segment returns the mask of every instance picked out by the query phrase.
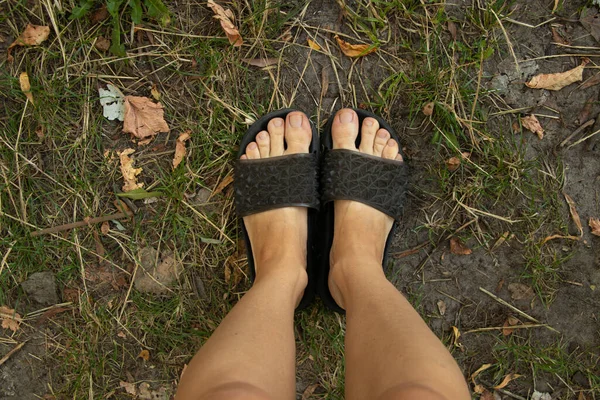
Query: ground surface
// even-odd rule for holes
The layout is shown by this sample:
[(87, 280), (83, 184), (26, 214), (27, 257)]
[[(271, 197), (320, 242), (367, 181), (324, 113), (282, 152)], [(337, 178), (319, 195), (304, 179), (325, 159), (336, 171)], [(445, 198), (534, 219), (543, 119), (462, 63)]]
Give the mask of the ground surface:
[[(599, 119), (599, 85), (583, 88), (577, 83), (558, 91), (528, 89), (524, 84), (535, 74), (567, 71), (588, 57), (584, 80), (596, 75), (600, 45), (578, 20), (586, 1), (555, 2), (551, 1), (382, 1), (372, 2), (314, 1), (306, 3), (229, 2), (245, 42), (239, 49), (231, 47), (204, 2), (170, 1), (171, 22), (165, 27), (144, 16), (141, 30), (133, 32), (128, 11), (119, 16), (128, 57), (117, 57), (93, 46), (99, 36), (110, 37), (112, 21), (68, 20), (75, 1), (20, 1), (0, 1), (0, 173), (0, 304), (16, 310), (23, 319), (16, 332), (0, 328), (0, 399), (69, 398), (131, 398), (131, 383), (139, 398), (169, 398), (185, 365), (247, 288), (246, 261), (232, 207), (231, 185), (227, 186), (238, 141), (248, 124), (267, 111), (289, 106), (304, 110), (319, 127), (340, 106), (365, 107), (387, 118), (400, 136), (413, 175), (404, 218), (397, 233), (387, 274), (452, 351), (468, 378), (486, 363), (489, 367), (469, 381), (473, 390), (493, 392), (508, 374), (522, 375), (496, 391), (496, 398), (529, 399), (546, 392), (554, 399), (600, 399), (600, 238), (591, 235), (587, 220), (600, 217), (600, 134), (568, 147), (600, 129), (600, 123), (590, 123), (564, 147), (559, 144), (589, 119)], [(304, 399), (343, 399), (343, 317), (324, 312), (318, 303), (297, 316), (298, 397)], [(121, 131), (121, 123), (104, 119), (96, 90), (110, 81), (127, 95), (150, 96), (153, 84), (159, 91), (171, 132), (158, 135), (148, 146), (136, 146)], [(132, 146), (146, 188), (164, 193), (155, 203), (138, 199), (135, 218), (109, 222), (107, 232), (98, 224), (33, 238), (32, 231), (118, 212), (115, 193), (123, 185), (117, 159), (112, 153)], [(133, 280), (148, 254), (175, 268), (177, 280), (170, 288), (144, 292)], [(6, 49), (28, 23), (51, 26), (50, 38), (40, 46), (14, 49), (14, 62), (7, 62)], [(377, 52), (354, 60), (342, 55), (333, 36), (337, 33), (352, 43), (377, 44)], [(192, 135), (184, 162), (174, 171), (171, 164), (177, 136), (188, 129)], [(519, 118), (534, 113), (546, 131), (543, 139), (520, 127)], [(36, 107), (20, 92), (18, 77), (23, 70), (29, 73)], [(582, 234), (573, 222), (563, 192), (571, 197), (582, 222)], [(460, 238), (473, 254), (452, 254), (449, 239)], [(277, 58), (276, 64), (261, 68), (242, 63), (241, 59)], [(455, 171), (449, 171), (446, 160), (470, 152)], [(433, 115), (423, 115), (423, 106), (434, 101)], [(321, 50), (310, 50), (306, 38), (317, 41)], [(509, 321), (518, 325), (512, 332), (500, 329)], [(550, 235), (574, 236), (546, 241)]]

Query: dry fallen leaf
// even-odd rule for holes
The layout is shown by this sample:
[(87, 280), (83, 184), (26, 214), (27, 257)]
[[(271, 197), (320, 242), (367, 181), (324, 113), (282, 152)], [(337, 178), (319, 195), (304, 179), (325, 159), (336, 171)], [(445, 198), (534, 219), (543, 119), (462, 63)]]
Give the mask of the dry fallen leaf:
[(35, 132), (36, 136), (40, 139), (44, 139), (45, 136), (44, 131), (44, 127), (41, 125), (40, 125), (36, 128)]
[(232, 183), (234, 178), (232, 173), (230, 173), (221, 181), (215, 189), (210, 196), (211, 197), (212, 197), (222, 192), (226, 187)]
[(578, 213), (576, 209), (574, 200), (567, 194), (563, 192), (563, 194), (568, 205), (571, 216), (580, 233), (580, 236), (583, 236), (583, 229), (581, 221)]
[(470, 376), (470, 380), (475, 384), (475, 378), (482, 372), (488, 369), (494, 365), (492, 364), (484, 364), (479, 368)]
[(584, 59), (581, 64), (577, 67), (562, 73), (540, 74), (533, 77), (526, 85), (531, 88), (538, 89), (559, 90), (571, 84), (583, 80), (583, 71), (589, 60)]
[(161, 387), (157, 390), (151, 390), (150, 385), (146, 382), (142, 382), (139, 386), (139, 393), (138, 398), (141, 400), (170, 400), (170, 395), (165, 387)]
[(309, 38), (307, 39), (308, 45), (309, 47), (314, 50), (321, 50), (321, 46), (316, 42)]
[(12, 309), (11, 309), (6, 306), (0, 306), (0, 315), (1, 327), (5, 329), (9, 329), (16, 332), (20, 325), (20, 321), (21, 316)]
[(321, 86), (320, 99), (322, 99), (326, 96), (329, 86), (329, 74), (328, 69), (324, 67), (321, 71)]
[(448, 21), (447, 26), (447, 28), (451, 36), (454, 41), (457, 39), (457, 28), (456, 24), (452, 21)]
[(600, 236), (600, 219), (598, 219), (590, 217), (588, 222), (589, 226), (591, 229), (591, 233), (596, 236)]
[(495, 400), (493, 393), (486, 389), (484, 389), (480, 396), (479, 400)]
[(544, 244), (551, 240), (558, 239), (578, 240), (580, 240), (580, 237), (576, 236), (566, 235), (568, 236), (556, 234), (555, 235), (551, 235), (544, 238), (541, 244), (543, 245)]
[(459, 158), (457, 157), (451, 157), (446, 161), (446, 165), (448, 169), (448, 170), (452, 172), (457, 170), (459, 167), (461, 162)]
[(549, 393), (534, 391), (532, 395), (530, 400), (552, 400), (552, 396)]
[(137, 183), (137, 176), (142, 172), (142, 168), (133, 168), (133, 159), (128, 156), (135, 152), (135, 149), (128, 148), (119, 153), (120, 160), (121, 166), (121, 170), (124, 180), (124, 184), (122, 188), (123, 192), (127, 192), (133, 190), (143, 187), (143, 183)]
[(478, 384), (474, 386), (473, 391), (477, 394), (482, 394), (487, 391), (486, 390), (484, 386), (480, 384)]
[(580, 89), (585, 89), (596, 85), (600, 83), (600, 72), (599, 72), (594, 75), (581, 84)]
[(233, 22), (234, 20), (234, 16), (231, 10), (225, 9), (216, 3), (212, 0), (208, 0), (208, 5), (212, 10), (214, 14), (214, 18), (219, 20), (222, 28), (227, 36), (229, 41), (234, 47), (238, 47), (243, 44), (243, 40), (238, 30), (235, 26)]
[(189, 130), (180, 134), (176, 141), (176, 146), (175, 153), (173, 161), (173, 169), (177, 168), (177, 167), (182, 161), (185, 156), (186, 152), (185, 142), (190, 139), (191, 135), (191, 131)]
[(94, 24), (95, 24), (104, 20), (108, 18), (110, 15), (105, 4), (103, 4), (103, 5), (90, 15), (90, 21)]
[(585, 29), (593, 36), (595, 40), (600, 42), (600, 20), (597, 8), (590, 8), (584, 7), (581, 13), (580, 18), (580, 22)]
[(446, 312), (446, 308), (447, 308), (445, 303), (443, 300), (439, 300), (437, 303), (438, 310), (441, 316), (444, 316)]
[(107, 235), (110, 230), (110, 226), (108, 221), (106, 221), (101, 224), (101, 230), (102, 234)]
[(525, 284), (519, 283), (510, 283), (507, 288), (511, 295), (512, 300), (527, 300), (531, 299), (534, 295), (533, 289)]
[(450, 251), (452, 254), (461, 255), (470, 255), (473, 251), (465, 245), (463, 244), (461, 240), (453, 236), (450, 240)]
[(508, 336), (514, 332), (514, 328), (510, 328), (516, 325), (520, 323), (520, 322), (517, 318), (510, 316), (509, 316), (503, 325), (502, 333), (504, 336)]
[(453, 333), (454, 339), (453, 338), (453, 343), (455, 347), (462, 348), (463, 346), (460, 342), (459, 344), (459, 339), (461, 335), (461, 334), (459, 330), (456, 326), (452, 326)]
[(120, 381), (120, 387), (125, 389), (125, 391), (129, 394), (136, 396), (137, 394), (137, 389), (134, 383), (124, 382), (126, 381)]
[(142, 358), (145, 361), (149, 361), (150, 357), (150, 354), (148, 350), (144, 349), (142, 350), (141, 350), (138, 356), (138, 358)]
[(528, 116), (520, 118), (521, 122), (523, 126), (524, 127), (537, 135), (540, 140), (543, 139), (544, 135), (544, 130), (541, 126), (536, 116), (532, 114)]
[(105, 52), (109, 50), (111, 45), (111, 41), (103, 36), (99, 36), (95, 42), (94, 45), (97, 49)]
[(569, 41), (568, 41), (562, 36), (557, 27), (553, 26), (551, 28), (553, 41), (556, 43), (557, 43), (565, 45), (570, 45)]
[(351, 44), (343, 40), (337, 35), (334, 36), (341, 50), (346, 56), (351, 57), (358, 57), (365, 56), (376, 51), (378, 49), (372, 45), (362, 44)]
[(158, 89), (156, 84), (153, 84), (151, 88), (151, 94), (153, 98), (157, 101), (159, 101), (161, 97), (161, 95)]
[(124, 119), (125, 106), (124, 103), (124, 96), (118, 88), (111, 84), (107, 84), (107, 88), (98, 88), (100, 102), (103, 107), (103, 116), (110, 120), (116, 120), (123, 121)]
[(161, 132), (169, 132), (170, 128), (164, 119), (164, 111), (161, 103), (154, 103), (148, 97), (132, 96), (125, 96), (125, 104), (124, 117), (123, 132), (132, 134), (139, 139), (143, 139), (151, 137)]
[(273, 65), (278, 64), (279, 60), (278, 58), (264, 58), (252, 59), (244, 58), (240, 60), (250, 65), (262, 68)]
[(435, 102), (429, 102), (424, 106), (422, 111), (424, 115), (429, 116), (433, 115)]
[(520, 377), (521, 377), (521, 375), (514, 373), (513, 374), (509, 374), (505, 376), (502, 382), (498, 385), (493, 387), (493, 389), (501, 389), (507, 386), (511, 381)]
[(319, 386), (319, 384), (315, 384), (308, 386), (304, 391), (302, 395), (301, 400), (307, 400), (312, 396), (314, 392)]
[(48, 37), (51, 29), (47, 26), (40, 26), (36, 25), (28, 24), (25, 29), (17, 39), (8, 47), (7, 52), (7, 58), (10, 63), (14, 59), (11, 53), (13, 48), (17, 46), (33, 46), (38, 45), (45, 41)]
[(31, 88), (29, 78), (27, 72), (22, 72), (19, 77), (20, 86), (21, 90), (25, 95), (28, 100), (33, 104), (34, 104), (33, 93), (32, 95)]

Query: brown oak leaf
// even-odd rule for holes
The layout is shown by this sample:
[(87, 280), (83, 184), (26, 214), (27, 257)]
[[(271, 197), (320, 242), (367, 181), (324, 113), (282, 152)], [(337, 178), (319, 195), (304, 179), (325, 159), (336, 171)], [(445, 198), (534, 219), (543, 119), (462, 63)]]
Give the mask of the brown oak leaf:
[(544, 130), (539, 122), (539, 121), (536, 116), (532, 114), (532, 115), (527, 116), (520, 119), (523, 126), (523, 127), (536, 134), (540, 140), (543, 139), (544, 135)]
[(235, 18), (231, 10), (225, 9), (221, 6), (216, 3), (212, 0), (208, 0), (208, 5), (212, 10), (214, 14), (214, 18), (219, 20), (222, 28), (226, 35), (229, 41), (234, 47), (238, 47), (243, 44), (243, 40), (240, 33), (233, 23)]
[(137, 138), (142, 139), (152, 137), (160, 132), (169, 132), (170, 128), (164, 119), (164, 110), (161, 103), (155, 103), (150, 99), (146, 97), (134, 96), (125, 96), (125, 110), (124, 117), (123, 132), (132, 134)]
[(25, 29), (17, 39), (8, 47), (7, 52), (7, 60), (11, 63), (14, 59), (11, 53), (13, 48), (17, 46), (32, 46), (39, 45), (43, 42), (48, 38), (51, 29), (47, 26), (41, 26), (30, 24), (28, 24)]

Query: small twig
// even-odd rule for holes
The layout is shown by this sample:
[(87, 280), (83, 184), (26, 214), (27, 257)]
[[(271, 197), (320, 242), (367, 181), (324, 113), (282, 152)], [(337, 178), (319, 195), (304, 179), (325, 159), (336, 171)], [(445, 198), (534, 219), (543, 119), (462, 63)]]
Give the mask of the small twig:
[(495, 17), (497, 21), (498, 22), (507, 42), (507, 45), (510, 53), (515, 63), (516, 71), (519, 75), (521, 73), (520, 69), (519, 62), (514, 51), (513, 46), (510, 40), (509, 36), (500, 19), (496, 12), (492, 9), (490, 7), (490, 10)]
[(130, 217), (134, 215), (131, 211), (126, 211), (99, 217), (93, 218), (71, 223), (45, 229), (38, 231), (33, 232), (31, 236), (39, 236), (45, 234), (55, 233), (76, 228), (89, 225), (94, 224), (100, 223), (112, 220), (116, 220)]
[(567, 149), (568, 149), (578, 144), (579, 144), (592, 137), (599, 133), (600, 133), (600, 130), (598, 130), (592, 133), (587, 136), (586, 136), (572, 144), (567, 147)]
[[(520, 315), (528, 319), (533, 322), (538, 323), (536, 324), (541, 324), (540, 321), (534, 318), (522, 311), (495, 295), (485, 289), (481, 287), (480, 286), (480, 291), (481, 291), (488, 295), (501, 304), (502, 304), (506, 306)], [(545, 325), (548, 329), (557, 333), (561, 333), (560, 332), (548, 325)], [(513, 328), (515, 327), (511, 327), (511, 329)]]
[(392, 254), (392, 255), (395, 259), (399, 259), (420, 252), (420, 250), (426, 246), (431, 242), (427, 241), (426, 241), (410, 249), (397, 253)]
[(570, 140), (582, 131), (589, 126), (594, 124), (595, 123), (595, 119), (590, 119), (590, 120), (586, 122), (578, 128), (572, 133), (564, 140), (560, 143), (560, 147), (564, 147)]
[(0, 366), (6, 362), (11, 356), (22, 348), (27, 342), (27, 340), (17, 345), (11, 350), (1, 359), (0, 360)]
[(516, 325), (508, 327), (499, 326), (495, 327), (486, 327), (474, 329), (464, 332), (462, 334), (483, 332), (490, 331), (506, 329), (511, 329), (509, 330), (518, 329), (525, 329), (529, 328), (546, 327), (550, 327), (546, 324), (525, 324), (521, 325)]

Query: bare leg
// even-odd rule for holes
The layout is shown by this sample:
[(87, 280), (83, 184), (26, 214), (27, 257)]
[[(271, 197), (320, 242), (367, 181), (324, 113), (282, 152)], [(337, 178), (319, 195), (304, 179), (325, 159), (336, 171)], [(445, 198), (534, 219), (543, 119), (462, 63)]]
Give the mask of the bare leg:
[[(381, 265), (385, 243), (393, 222), (391, 218), (365, 204), (349, 201), (337, 201), (335, 205), (335, 235), (330, 256), (331, 268), (329, 284), (333, 297), (347, 312), (346, 357), (346, 395), (348, 399), (394, 399), (453, 400), (470, 399), (469, 391), (461, 372), (451, 355), (407, 301), (386, 278)], [(398, 150), (398, 145), (385, 130), (380, 129), (376, 120), (368, 118), (363, 122), (360, 148), (356, 149), (354, 144), (358, 131), (358, 119), (353, 110), (340, 110), (332, 128), (334, 148), (352, 149), (385, 158), (401, 160)]]
[[(295, 399), (295, 348), (293, 324), (294, 309), (300, 300), (307, 283), (306, 264), (307, 217), (306, 209), (289, 207), (265, 212), (243, 218), (251, 240), (257, 273), (254, 285), (231, 311), (192, 360), (183, 376), (176, 396), (177, 400), (200, 399)], [(307, 152), (312, 135), (309, 121), (303, 113), (293, 112), (288, 115), (286, 121), (279, 118), (270, 121), (268, 129), (257, 136), (257, 141), (249, 144), (243, 157), (254, 159), (297, 153)], [(284, 151), (284, 137), (288, 148)]]

